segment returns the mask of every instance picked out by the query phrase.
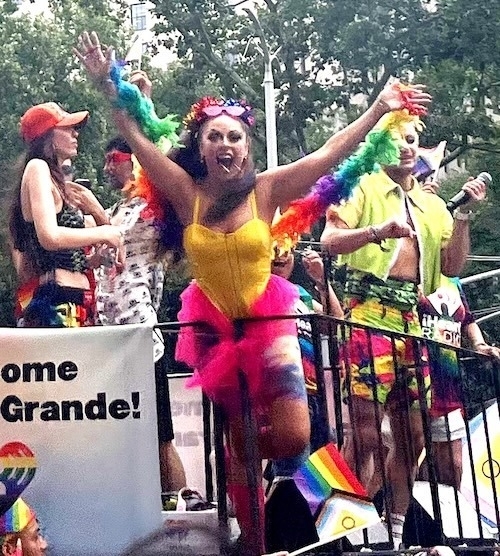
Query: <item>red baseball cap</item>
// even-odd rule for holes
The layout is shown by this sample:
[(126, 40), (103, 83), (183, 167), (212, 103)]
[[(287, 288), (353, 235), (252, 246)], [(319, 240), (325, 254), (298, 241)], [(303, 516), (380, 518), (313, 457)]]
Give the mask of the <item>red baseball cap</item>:
[(84, 126), (89, 116), (89, 111), (83, 111), (72, 113), (67, 112), (54, 102), (49, 102), (36, 105), (28, 109), (21, 118), (20, 123), (20, 129), (23, 141), (30, 142), (40, 137), (50, 130), (59, 127), (65, 127), (81, 125)]

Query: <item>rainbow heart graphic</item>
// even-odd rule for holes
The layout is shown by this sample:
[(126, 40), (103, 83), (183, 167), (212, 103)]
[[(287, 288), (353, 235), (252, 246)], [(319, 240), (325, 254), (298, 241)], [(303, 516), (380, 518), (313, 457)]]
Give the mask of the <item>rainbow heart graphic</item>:
[(30, 483), (35, 475), (37, 464), (34, 454), (29, 447), (20, 442), (11, 442), (0, 447), (0, 515), (7, 511), (15, 502)]

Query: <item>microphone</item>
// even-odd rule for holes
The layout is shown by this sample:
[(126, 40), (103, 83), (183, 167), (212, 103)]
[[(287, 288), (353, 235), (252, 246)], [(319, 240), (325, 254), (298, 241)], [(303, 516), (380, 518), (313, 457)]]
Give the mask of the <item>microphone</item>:
[[(470, 194), (464, 191), (460, 191), (450, 199), (446, 204), (446, 208), (452, 213), (455, 209), (464, 204), (470, 199)], [(482, 172), (475, 178), (481, 181), (487, 186), (491, 184), (492, 180), (491, 175), (487, 172)]]

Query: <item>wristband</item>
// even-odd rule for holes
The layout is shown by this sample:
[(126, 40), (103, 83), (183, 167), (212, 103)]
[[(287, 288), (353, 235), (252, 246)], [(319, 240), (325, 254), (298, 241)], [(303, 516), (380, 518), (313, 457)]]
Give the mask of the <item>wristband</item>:
[(384, 240), (384, 239), (380, 237), (376, 228), (372, 225), (368, 226), (368, 230), (371, 236), (370, 243), (375, 243), (379, 245), (381, 250), (385, 252), (386, 252), (390, 249), (385, 248), (382, 244)]
[(453, 216), (455, 220), (462, 221), (468, 221), (470, 220), (472, 215), (472, 211), (465, 212), (461, 212), (459, 209), (455, 209), (454, 213), (453, 211)]
[(371, 238), (370, 242), (375, 243), (381, 244), (382, 242), (382, 238), (380, 238), (376, 229), (373, 225), (368, 226), (368, 230), (371, 236)]

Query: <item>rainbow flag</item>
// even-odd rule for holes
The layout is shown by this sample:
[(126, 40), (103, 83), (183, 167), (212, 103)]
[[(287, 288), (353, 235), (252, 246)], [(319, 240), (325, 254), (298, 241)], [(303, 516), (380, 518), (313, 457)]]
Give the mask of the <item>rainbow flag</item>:
[(368, 494), (349, 467), (333, 443), (330, 443), (312, 454), (295, 474), (294, 479), (299, 489), (309, 505), (313, 515), (316, 515), (319, 508), (333, 493), (340, 492), (349, 494), (360, 499), (366, 499)]
[(308, 503), (312, 514), (315, 518), (319, 541), (305, 548), (309, 549), (325, 544), (361, 529), (367, 528), (381, 521), (376, 509), (372, 502), (368, 499), (366, 491), (349, 467), (333, 443), (329, 443), (311, 455), (308, 459), (294, 475), (297, 486)]

